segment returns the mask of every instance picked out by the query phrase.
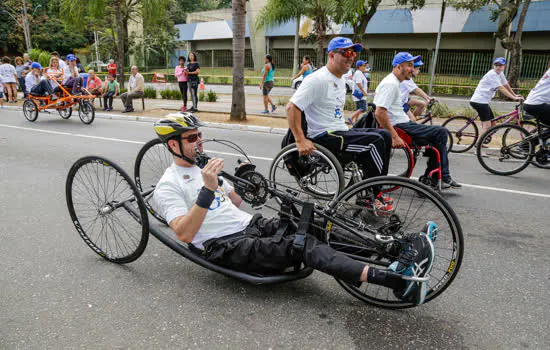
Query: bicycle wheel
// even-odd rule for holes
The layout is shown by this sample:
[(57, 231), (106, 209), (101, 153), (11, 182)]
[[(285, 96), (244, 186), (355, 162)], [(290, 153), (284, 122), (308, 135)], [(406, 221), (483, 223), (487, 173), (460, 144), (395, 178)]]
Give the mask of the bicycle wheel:
[[(490, 172), (497, 175), (512, 175), (521, 171), (527, 167), (533, 158), (534, 152), (534, 145), (533, 140), (525, 140), (531, 134), (525, 129), (517, 125), (503, 124), (492, 127), (483, 134), (480, 141), (477, 146), (477, 156), (478, 160), (483, 167)], [(488, 146), (484, 149), (482, 146)]]
[(269, 179), (273, 187), (291, 191), (301, 199), (318, 203), (335, 199), (344, 188), (345, 183), (343, 169), (336, 157), (328, 150), (325, 147), (315, 144), (316, 149), (309, 156), (300, 156), (296, 144), (290, 144), (282, 149), (275, 157), (271, 165), (269, 173)]
[(414, 157), (409, 147), (404, 147), (402, 148), (392, 148), (390, 154), (390, 160), (388, 170), (388, 175), (394, 175), (404, 177), (410, 177), (412, 173), (414, 165)]
[(69, 172), (66, 182), (66, 196), (67, 204), (72, 221), (84, 242), (96, 253), (107, 260), (120, 264), (132, 262), (141, 256), (148, 242), (149, 225), (146, 208), (139, 191), (125, 171), (115, 164), (105, 158), (94, 156), (88, 156), (80, 159), (74, 163)]
[(94, 121), (95, 115), (95, 109), (93, 105), (88, 101), (81, 101), (79, 105), (79, 110), (78, 108), (79, 116), (80, 120), (85, 124), (89, 125), (90, 124)]
[(73, 113), (72, 107), (67, 108), (59, 109), (57, 110), (60, 116), (64, 119), (69, 119), (72, 115), (72, 111)]
[[(537, 132), (537, 129), (536, 122), (529, 120), (525, 120), (520, 122), (521, 126), (525, 129), (530, 133), (533, 134)], [(532, 160), (532, 164), (537, 167), (543, 169), (550, 169), (550, 158), (549, 160), (547, 156), (547, 161), (539, 161), (536, 155)], [(535, 148), (534, 146), (535, 156), (537, 153), (540, 149), (540, 146), (535, 139), (534, 144)], [(550, 141), (546, 140), (545, 142), (547, 143)]]
[[(333, 248), (355, 259), (366, 263), (370, 266), (385, 269), (395, 260), (403, 248), (403, 244), (410, 234), (421, 231), (428, 221), (436, 222), (438, 229), (437, 237), (434, 241), (436, 255), (428, 284), (428, 292), (426, 302), (432, 300), (441, 294), (453, 281), (461, 266), (464, 247), (462, 229), (454, 211), (443, 198), (427, 186), (406, 178), (392, 177), (376, 177), (357, 184), (346, 190), (330, 205), (333, 212), (331, 216), (333, 221), (327, 221), (326, 226), (328, 244)], [(349, 293), (364, 302), (387, 308), (403, 308), (415, 306), (415, 304), (398, 299), (389, 288), (367, 283), (358, 285), (337, 279), (338, 283)], [(391, 188), (396, 189), (391, 192), (394, 210), (388, 217), (375, 214), (368, 202), (381, 193)], [(337, 226), (338, 221), (345, 223), (359, 232), (361, 236), (354, 236), (349, 229), (343, 229)], [(363, 239), (364, 236), (375, 240), (374, 233), (381, 235), (376, 246)]]
[[(136, 158), (134, 169), (134, 177), (136, 185), (141, 192), (147, 191), (155, 187), (167, 168), (173, 163), (173, 156), (160, 139), (156, 138), (146, 143), (140, 150)], [(169, 225), (159, 213), (157, 204), (153, 201), (153, 192), (143, 197), (148, 210), (157, 220), (166, 225)]]
[(453, 134), (452, 136), (451, 132), (447, 129), (446, 128), (448, 136), (447, 141), (447, 150), (448, 152), (452, 152), (454, 141)]
[(475, 144), (479, 136), (479, 131), (477, 126), (475, 122), (470, 122), (471, 119), (464, 116), (456, 116), (450, 118), (441, 125), (448, 129), (453, 139), (451, 150), (451, 152), (456, 153), (462, 153), (467, 151), (471, 149)]
[(32, 122), (36, 121), (36, 120), (38, 116), (38, 107), (35, 102), (29, 99), (24, 102), (23, 107), (23, 113), (25, 117), (27, 120)]

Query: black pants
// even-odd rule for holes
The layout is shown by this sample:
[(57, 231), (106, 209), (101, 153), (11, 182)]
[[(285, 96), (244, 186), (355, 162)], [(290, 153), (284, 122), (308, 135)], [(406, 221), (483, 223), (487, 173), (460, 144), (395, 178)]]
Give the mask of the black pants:
[[(448, 134), (445, 128), (440, 126), (420, 124), (412, 122), (396, 124), (395, 126), (403, 130), (417, 143), (423, 145), (424, 142), (434, 147), (439, 151), (441, 159), (442, 178), (447, 181), (450, 177), (450, 175), (447, 146)], [(429, 171), (433, 169), (436, 162), (432, 154), (428, 162), (428, 166), (425, 172), (425, 176), (428, 176)]]
[(48, 80), (41, 80), (38, 84), (32, 87), (30, 92), (37, 95), (45, 95), (46, 92), (50, 94), (54, 94), (54, 90)]
[(115, 92), (113, 91), (109, 91), (103, 96), (104, 102), (104, 108), (108, 108), (112, 109), (113, 99)]
[(190, 81), (189, 84), (189, 90), (191, 95), (192, 107), (196, 109), (198, 108), (198, 90), (199, 82), (197, 81)]
[(528, 113), (532, 115), (536, 118), (542, 123), (546, 125), (550, 126), (550, 104), (548, 103), (543, 103), (545, 104), (536, 105), (532, 105), (524, 104), (524, 108)]
[(265, 218), (258, 214), (253, 217), (248, 227), (241, 232), (221, 238), (209, 240), (204, 243), (205, 248), (204, 253), (208, 260), (217, 264), (241, 271), (265, 274), (279, 273), (302, 262), (308, 266), (343, 280), (350, 281), (359, 281), (365, 264), (350, 258), (318, 240), (315, 236), (307, 233), (304, 250), (301, 254), (293, 248), (295, 227), (291, 224), (280, 240), (274, 237), (280, 225), (280, 218)]
[(366, 177), (371, 177), (383, 175), (387, 175), (392, 142), (391, 136), (388, 131), (381, 129), (353, 128), (348, 131), (342, 131), (326, 132), (314, 138), (313, 141), (322, 145), (334, 153), (346, 153), (354, 156), (354, 160), (362, 167), (365, 172)]
[(186, 82), (180, 82), (178, 83), (180, 91), (182, 95), (183, 103), (184, 107), (187, 108), (187, 99), (188, 83)]

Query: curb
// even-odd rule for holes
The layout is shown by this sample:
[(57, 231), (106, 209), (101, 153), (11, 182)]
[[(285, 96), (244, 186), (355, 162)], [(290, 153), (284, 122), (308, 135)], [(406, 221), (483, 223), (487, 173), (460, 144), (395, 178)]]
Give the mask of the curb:
[[(274, 128), (262, 126), (219, 123), (205, 122), (207, 127), (230, 130), (248, 131), (250, 132), (267, 133), (272, 134), (285, 135), (288, 129), (282, 128)], [(96, 113), (94, 117), (101, 119), (107, 119), (125, 121), (132, 121), (153, 123), (159, 119), (159, 118), (143, 116), (133, 116), (116, 114), (112, 114)], [(22, 111), (22, 108), (17, 106), (4, 106), (4, 110)]]

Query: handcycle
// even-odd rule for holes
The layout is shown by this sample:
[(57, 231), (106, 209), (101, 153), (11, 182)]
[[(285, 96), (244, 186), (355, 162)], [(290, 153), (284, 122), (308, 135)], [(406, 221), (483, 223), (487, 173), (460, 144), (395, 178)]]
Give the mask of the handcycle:
[[(256, 208), (269, 208), (276, 211), (280, 217), (291, 221), (298, 228), (296, 237), (302, 238), (309, 228), (315, 227), (320, 234), (319, 239), (352, 258), (382, 268), (387, 268), (399, 253), (402, 243), (415, 228), (423, 226), (428, 219), (437, 223), (436, 256), (428, 283), (429, 289), (426, 300), (432, 300), (448, 288), (458, 273), (462, 261), (464, 245), (461, 225), (451, 207), (436, 193), (428, 187), (408, 179), (393, 177), (379, 177), (359, 182), (349, 188), (328, 204), (323, 206), (300, 200), (294, 189), (276, 186), (255, 170), (255, 166), (249, 163), (238, 168), (234, 176), (223, 172), (224, 179), (232, 182), (236, 191), (246, 202)], [(66, 183), (66, 199), (72, 222), (83, 240), (96, 253), (105, 259), (120, 264), (132, 262), (142, 255), (148, 242), (149, 233), (180, 255), (203, 267), (221, 274), (253, 284), (271, 284), (302, 279), (312, 274), (312, 269), (303, 264), (277, 274), (264, 275), (233, 270), (210, 262), (201, 255), (190, 249), (188, 245), (176, 239), (173, 231), (163, 225), (164, 221), (158, 212), (154, 216), (160, 223), (150, 222), (147, 211), (151, 212), (155, 210), (150, 204), (156, 182), (147, 184), (141, 181), (141, 191), (122, 168), (105, 158), (97, 156), (88, 156), (77, 160), (69, 171)], [(350, 294), (362, 301), (387, 308), (407, 308), (415, 305), (396, 298), (390, 289), (365, 283), (358, 284), (336, 279), (338, 283)], [(396, 199), (397, 210), (389, 217), (376, 217), (362, 204), (366, 197), (377, 196), (376, 192), (399, 186)], [(149, 167), (148, 161), (151, 157), (143, 156), (139, 165), (142, 169)], [(150, 142), (142, 148), (144, 154), (158, 146)], [(202, 153), (197, 160), (202, 166), (209, 158)], [(243, 151), (242, 156), (249, 160)]]
[[(459, 147), (454, 147), (449, 151), (456, 153), (463, 153), (475, 146), (479, 138), (479, 130), (477, 124), (474, 122), (480, 117), (477, 115), (471, 118), (463, 116), (455, 116), (450, 118), (441, 125), (448, 129), (453, 137), (453, 144)], [(536, 125), (533, 121), (524, 119), (523, 102), (520, 102), (512, 112), (496, 117), (491, 120), (493, 124), (504, 119), (503, 124), (508, 124), (512, 123), (521, 127), (534, 129)], [(486, 143), (491, 140), (485, 140)]]
[(60, 94), (59, 98), (55, 100), (51, 100), (51, 95), (40, 95), (29, 92), (23, 104), (23, 114), (27, 120), (33, 122), (37, 120), (39, 112), (45, 112), (49, 109), (55, 109), (63, 119), (68, 119), (72, 116), (73, 106), (77, 105), (78, 114), (81, 121), (85, 124), (90, 124), (94, 121), (95, 115), (95, 109), (89, 100), (93, 98), (93, 96), (87, 95), (73, 95), (60, 83), (45, 73), (45, 75), (49, 81), (54, 81), (59, 88)]
[[(483, 167), (490, 172), (497, 175), (512, 175), (518, 173), (523, 170), (531, 163), (540, 168), (550, 169), (550, 126), (544, 125), (536, 118), (536, 126), (534, 130), (528, 130), (523, 127), (517, 125), (505, 124), (495, 126), (489, 129), (481, 136), (479, 144), (477, 146), (477, 156), (478, 160)], [(485, 144), (488, 148), (481, 148)]]

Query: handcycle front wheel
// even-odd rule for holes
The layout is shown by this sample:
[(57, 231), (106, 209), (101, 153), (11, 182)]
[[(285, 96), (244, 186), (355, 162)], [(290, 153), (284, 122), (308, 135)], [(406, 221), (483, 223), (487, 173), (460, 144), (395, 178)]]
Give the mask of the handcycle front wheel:
[(79, 104), (78, 112), (80, 120), (85, 124), (89, 125), (90, 124), (94, 121), (95, 115), (95, 109), (93, 105), (88, 101), (81, 101)]
[[(456, 276), (462, 263), (464, 247), (462, 228), (456, 215), (448, 203), (438, 194), (428, 187), (410, 179), (392, 176), (385, 176), (368, 179), (356, 184), (342, 192), (330, 206), (333, 212), (325, 227), (328, 244), (336, 250), (373, 267), (385, 269), (396, 260), (408, 236), (422, 230), (429, 220), (437, 224), (437, 235), (434, 241), (435, 249), (435, 257), (428, 284), (427, 302), (439, 296), (452, 282)], [(337, 279), (338, 283), (349, 293), (364, 302), (387, 308), (404, 308), (416, 306), (415, 304), (398, 299), (389, 288), (367, 283), (358, 285)], [(373, 209), (372, 202), (375, 196), (388, 190), (392, 189), (390, 193), (393, 200), (393, 211), (389, 213), (378, 213)], [(374, 239), (372, 229), (383, 237), (393, 238), (385, 243), (381, 238), (376, 246), (362, 238), (351, 234), (349, 230), (339, 228), (337, 221), (346, 223), (369, 238)]]
[(23, 113), (25, 117), (28, 121), (32, 122), (36, 121), (36, 120), (38, 116), (38, 107), (36, 103), (32, 100), (30, 99), (26, 99), (23, 105)]
[(147, 245), (149, 234), (149, 224), (145, 204), (137, 188), (124, 170), (114, 163), (105, 158), (94, 156), (87, 156), (76, 161), (70, 169), (66, 182), (66, 196), (67, 204), (72, 221), (79, 234), (86, 244), (96, 253), (105, 259), (120, 264), (132, 262), (141, 256)]
[[(173, 158), (170, 152), (159, 138), (155, 138), (144, 145), (140, 150), (136, 158), (134, 169), (134, 177), (136, 185), (139, 190), (143, 192), (154, 188), (166, 170), (173, 162)], [(150, 214), (163, 224), (168, 225), (166, 221), (160, 214), (156, 204), (153, 199), (152, 193), (144, 197), (145, 204)]]

